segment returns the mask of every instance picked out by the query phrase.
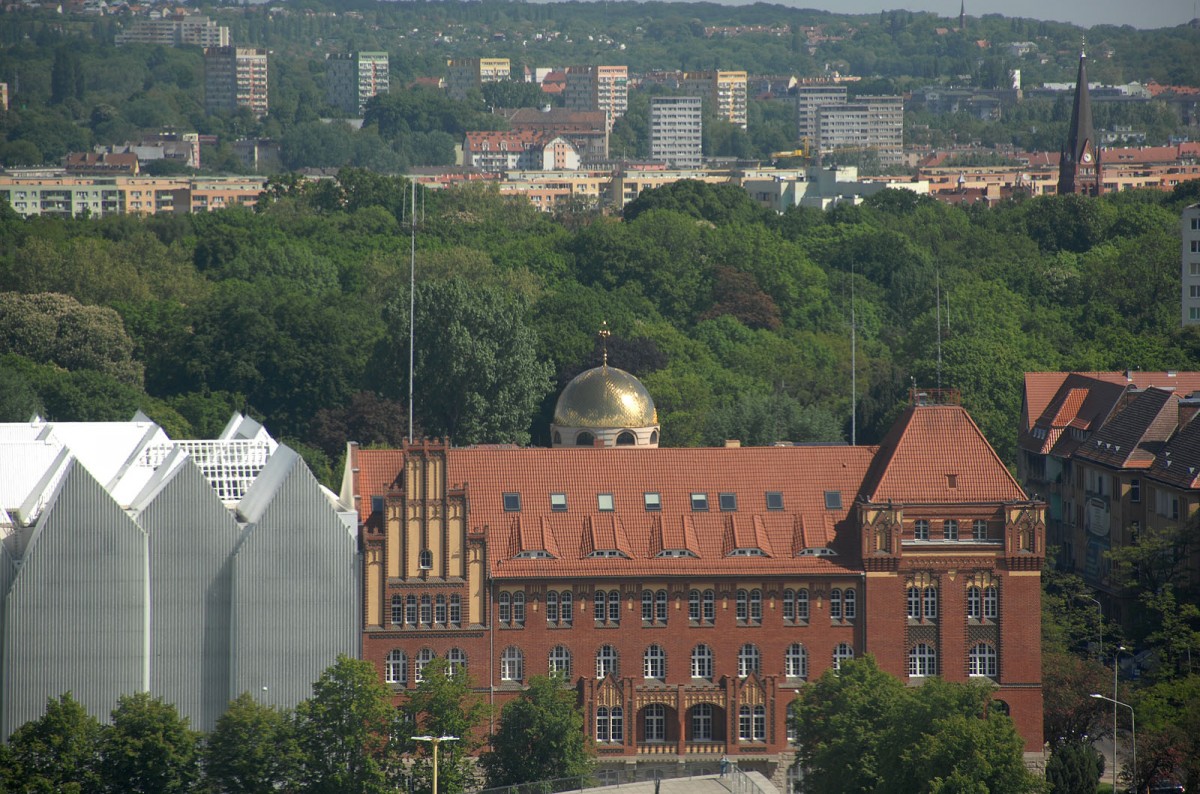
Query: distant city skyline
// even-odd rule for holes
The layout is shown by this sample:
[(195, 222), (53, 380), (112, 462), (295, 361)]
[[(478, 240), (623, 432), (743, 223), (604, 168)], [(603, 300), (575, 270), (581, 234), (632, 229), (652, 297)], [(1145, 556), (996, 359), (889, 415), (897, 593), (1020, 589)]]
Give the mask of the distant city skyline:
[[(1127, 25), (1144, 29), (1171, 27), (1187, 23), (1197, 15), (1197, 0), (1153, 0), (1149, 2), (1133, 3), (1128, 0), (966, 0), (966, 12), (969, 18), (990, 14), (1074, 23), (1084, 27), (1099, 25)], [(961, 0), (836, 0), (783, 0), (786, 4), (804, 8), (814, 7), (839, 13), (861, 14), (898, 9), (934, 12), (946, 17), (958, 17)]]

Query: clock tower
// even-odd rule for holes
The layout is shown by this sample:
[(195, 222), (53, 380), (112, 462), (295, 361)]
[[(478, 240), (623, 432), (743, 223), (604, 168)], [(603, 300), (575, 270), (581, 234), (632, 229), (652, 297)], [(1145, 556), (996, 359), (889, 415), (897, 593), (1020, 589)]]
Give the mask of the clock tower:
[(1058, 190), (1059, 194), (1075, 193), (1094, 196), (1100, 194), (1102, 189), (1101, 151), (1095, 140), (1086, 69), (1086, 55), (1081, 52), (1071, 120), (1066, 144), (1060, 156)]

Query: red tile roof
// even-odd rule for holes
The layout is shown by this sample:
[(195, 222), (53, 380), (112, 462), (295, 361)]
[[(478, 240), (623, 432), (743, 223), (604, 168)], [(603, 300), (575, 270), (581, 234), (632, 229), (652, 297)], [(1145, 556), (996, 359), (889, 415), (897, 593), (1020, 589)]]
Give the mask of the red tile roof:
[(958, 405), (910, 406), (885, 439), (864, 486), (864, 492), (870, 502), (951, 502), (1024, 501), (1026, 496), (966, 411)]

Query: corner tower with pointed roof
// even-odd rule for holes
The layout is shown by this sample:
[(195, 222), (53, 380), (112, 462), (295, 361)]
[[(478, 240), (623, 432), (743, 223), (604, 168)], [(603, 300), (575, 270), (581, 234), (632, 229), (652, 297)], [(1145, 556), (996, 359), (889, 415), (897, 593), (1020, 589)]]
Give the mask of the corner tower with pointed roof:
[(1060, 156), (1058, 190), (1059, 194), (1075, 193), (1095, 196), (1101, 194), (1102, 186), (1101, 152), (1095, 140), (1086, 68), (1086, 53), (1081, 51), (1071, 119), (1067, 139)]

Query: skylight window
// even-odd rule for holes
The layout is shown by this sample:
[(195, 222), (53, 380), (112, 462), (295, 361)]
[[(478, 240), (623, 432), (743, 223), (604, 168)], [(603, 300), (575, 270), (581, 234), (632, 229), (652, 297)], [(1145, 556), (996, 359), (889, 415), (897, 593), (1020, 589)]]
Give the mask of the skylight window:
[(645, 510), (649, 512), (656, 512), (662, 510), (661, 494), (657, 492), (646, 492), (644, 495), (644, 500)]
[(692, 493), (690, 496), (692, 511), (708, 511), (708, 498), (706, 493)]
[(604, 512), (612, 512), (614, 508), (613, 494), (609, 493), (601, 493), (597, 495), (597, 506), (599, 511)]
[(779, 511), (784, 509), (783, 498), (783, 494), (780, 492), (766, 492), (765, 495), (767, 511)]
[(825, 491), (824, 496), (825, 508), (829, 510), (839, 510), (843, 508), (841, 493), (838, 491)]
[(565, 512), (567, 509), (567, 499), (565, 493), (551, 493), (550, 496), (551, 509), (555, 512)]
[(515, 492), (507, 492), (503, 494), (503, 507), (505, 512), (519, 512), (521, 509), (521, 503), (520, 494)]
[(736, 511), (737, 509), (737, 497), (736, 493), (719, 493), (719, 506), (721, 511), (727, 512)]

